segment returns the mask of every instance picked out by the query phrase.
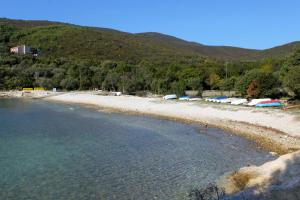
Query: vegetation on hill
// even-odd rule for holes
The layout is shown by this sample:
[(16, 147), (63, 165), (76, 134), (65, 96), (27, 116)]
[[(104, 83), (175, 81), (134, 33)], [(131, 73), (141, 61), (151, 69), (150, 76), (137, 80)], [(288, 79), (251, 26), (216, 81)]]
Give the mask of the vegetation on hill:
[[(286, 87), (297, 96), (299, 96), (299, 51), (289, 57), (283, 56), (291, 54), (291, 48), (296, 48), (298, 44), (283, 46), (284, 52), (276, 48), (264, 51), (252, 50), (229, 47), (212, 47), (184, 41), (177, 38), (156, 33), (131, 34), (108, 29), (84, 27), (54, 22), (40, 21), (25, 21), (0, 19), (0, 89), (19, 89), (23, 87), (43, 87), (50, 89), (54, 87), (69, 90), (83, 90), (96, 88), (100, 89), (120, 91), (131, 93), (142, 90), (147, 90), (162, 94), (170, 92), (181, 95), (186, 90), (192, 89), (200, 92), (204, 89), (238, 90), (243, 94), (252, 97), (270, 96), (275, 97), (283, 95)], [(9, 48), (20, 44), (26, 44), (39, 50), (39, 57), (28, 55), (22, 56), (9, 54)], [(253, 60), (255, 58), (263, 58), (265, 53), (269, 58)], [(271, 57), (280, 55), (277, 59)], [(273, 55), (272, 52), (280, 52)]]
[(209, 46), (200, 44), (193, 42), (189, 42), (170, 36), (158, 33), (146, 33), (132, 34), (109, 29), (89, 27), (85, 27), (62, 23), (45, 21), (15, 20), (0, 18), (0, 25), (11, 26), (19, 29), (12, 38), (11, 45), (15, 45), (22, 42), (32, 46), (38, 47), (47, 55), (58, 56), (63, 57), (67, 56), (93, 57), (120, 59), (134, 60), (150, 59), (158, 57), (169, 56), (177, 57), (178, 56), (201, 56), (231, 60), (252, 60), (263, 59), (271, 57), (274, 58), (283, 57), (300, 48), (300, 42), (296, 42), (264, 50), (257, 50), (247, 49), (225, 46)]

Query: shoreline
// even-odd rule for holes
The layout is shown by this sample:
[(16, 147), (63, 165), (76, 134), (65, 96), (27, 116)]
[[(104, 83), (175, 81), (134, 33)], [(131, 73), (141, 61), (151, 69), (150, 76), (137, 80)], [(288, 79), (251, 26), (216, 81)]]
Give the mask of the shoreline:
[[(185, 108), (192, 113), (196, 110), (197, 111), (201, 110), (201, 106), (196, 103), (171, 101), (162, 101), (158, 99), (134, 97), (126, 97), (100, 96), (81, 93), (71, 93), (45, 98), (45, 100), (71, 104), (78, 104), (89, 107), (93, 107), (103, 112), (121, 112), (126, 114), (143, 115), (189, 123), (195, 123), (222, 129), (234, 134), (255, 142), (256, 148), (260, 148), (274, 155), (280, 155), (277, 159), (267, 162), (260, 166), (251, 165), (221, 176), (216, 185), (224, 190), (229, 199), (240, 199), (246, 197), (250, 199), (282, 199), (288, 192), (290, 199), (297, 200), (300, 194), (299, 190), (300, 186), (300, 139), (297, 127), (300, 128), (300, 124), (299, 115), (293, 115), (289, 112), (272, 109), (272, 110), (251, 108), (233, 107), (237, 109), (246, 110), (246, 116), (253, 114), (258, 120), (267, 121), (264, 117), (272, 120), (284, 120), (284, 129), (278, 129), (276, 125), (276, 121), (272, 124), (267, 123), (268, 127), (250, 121), (240, 120), (233, 120), (226, 118), (217, 119), (211, 118), (204, 120), (202, 116), (212, 116), (208, 113), (201, 113), (202, 117), (198, 118), (193, 115), (184, 115), (187, 113), (175, 112), (180, 108)], [(224, 112), (229, 115), (232, 114), (232, 110), (225, 109), (226, 107), (219, 104), (218, 107), (213, 108), (216, 112), (220, 113)], [(296, 129), (292, 132), (285, 132), (284, 130), (289, 130), (291, 127)], [(205, 107), (215, 107), (212, 105), (203, 103)], [(155, 108), (160, 108), (162, 111), (157, 113)], [(165, 110), (164, 107), (169, 107), (169, 110)], [(117, 100), (120, 104), (115, 104)], [(288, 117), (286, 121), (284, 117)], [(279, 112), (279, 115), (274, 114)], [(191, 106), (192, 110), (188, 107)], [(165, 113), (164, 111), (170, 111)]]
[[(117, 97), (113, 96), (101, 96), (82, 93), (71, 93), (45, 98), (46, 100), (70, 104), (78, 104), (90, 107), (96, 107), (99, 111), (106, 112), (121, 112), (127, 114), (144, 115), (189, 123), (195, 123), (222, 129), (234, 134), (255, 142), (257, 147), (274, 154), (280, 155), (277, 159), (266, 163), (260, 166), (251, 165), (229, 173), (220, 177), (217, 183), (218, 187), (224, 188), (228, 200), (233, 199), (240, 199), (246, 197), (250, 199), (285, 199), (287, 193), (289, 193), (289, 199), (298, 199), (300, 192), (300, 149), (300, 126), (299, 113), (293, 115), (292, 113), (277, 109), (263, 109), (238, 107), (228, 107), (219, 104), (215, 106), (211, 104), (173, 101), (164, 101), (157, 99), (126, 96)], [(214, 111), (218, 114), (227, 116), (227, 118), (219, 118), (206, 111), (207, 106), (210, 111)], [(239, 114), (243, 115), (240, 120), (234, 120), (233, 114), (239, 110), (243, 110)], [(254, 116), (254, 120), (246, 120), (245, 115), (249, 117)], [(186, 108), (187, 112), (176, 112)], [(263, 123), (252, 123), (257, 120)], [(284, 126), (280, 128), (277, 127)]]
[[(82, 92), (75, 92), (69, 93), (43, 98), (44, 100), (70, 104), (78, 104), (89, 107), (95, 108), (103, 112), (119, 112), (132, 115), (138, 115), (149, 116), (157, 118), (165, 119), (187, 123), (193, 123), (225, 130), (233, 134), (243, 137), (256, 143), (258, 147), (270, 152), (281, 155), (293, 152), (300, 149), (300, 137), (296, 133), (290, 134), (272, 127), (263, 126), (259, 124), (255, 124), (245, 121), (240, 121), (229, 119), (214, 119), (208, 114), (197, 114), (196, 116), (192, 114), (189, 116), (184, 113), (182, 114), (177, 112), (176, 107), (188, 106), (194, 108), (192, 109), (201, 111), (202, 108), (190, 102), (162, 101), (160, 99), (125, 96), (118, 97), (114, 96), (103, 96)], [(165, 111), (155, 112), (165, 106), (173, 108), (166, 113), (162, 113)], [(214, 108), (214, 110), (227, 113), (221, 108)], [(126, 106), (126, 99), (133, 105)], [(254, 110), (254, 113), (259, 114), (261, 111)], [(300, 125), (300, 121), (295, 121), (296, 125)], [(210, 108), (214, 105), (203, 105)], [(146, 101), (146, 105), (140, 105), (145, 101)], [(230, 116), (232, 111), (227, 111)], [(118, 105), (116, 105), (116, 101), (120, 101)], [(235, 106), (235, 109), (240, 108)], [(111, 103), (110, 100), (115, 102)], [(208, 115), (207, 119), (204, 118)], [(242, 106), (241, 109), (245, 109)]]
[[(276, 155), (284, 155), (296, 151), (300, 149), (300, 139), (297, 143), (290, 138), (285, 138), (286, 134), (281, 132), (277, 130), (273, 130), (267, 127), (233, 121), (227, 121), (225, 126), (223, 123), (225, 122), (218, 121), (206, 123), (199, 121), (184, 119), (184, 118), (164, 116), (155, 114), (138, 112), (139, 111), (127, 111), (119, 109), (109, 107), (105, 107), (84, 103), (73, 103), (63, 101), (46, 99), (44, 100), (68, 105), (72, 105), (76, 104), (88, 108), (95, 109), (100, 112), (113, 113), (121, 113), (126, 115), (145, 116), (152, 117), (158, 119), (170, 120), (173, 121), (188, 124), (196, 124), (201, 126), (205, 126), (211, 128), (217, 128), (222, 130), (227, 131), (234, 135), (242, 137), (255, 143), (257, 148), (262, 149)], [(265, 136), (254, 133), (258, 130), (261, 132), (265, 131), (264, 135), (268, 135), (272, 134), (276, 139), (276, 140), (269, 138)], [(237, 128), (238, 125), (242, 125), (240, 126)], [(287, 147), (286, 145), (290, 145)]]
[[(300, 114), (297, 110), (295, 113), (288, 111), (277, 109), (259, 109), (251, 107), (233, 106), (218, 104), (208, 104), (202, 101), (197, 102), (164, 101), (157, 98), (145, 98), (130, 96), (101, 96), (94, 92), (70, 92), (68, 93), (58, 93), (42, 96), (23, 96), (20, 98), (39, 99), (51, 102), (61, 103), (69, 105), (79, 105), (94, 109), (101, 112), (123, 113), (129, 115), (151, 116), (156, 118), (177, 121), (189, 124), (196, 124), (221, 129), (235, 135), (240, 136), (255, 142), (256, 147), (269, 152), (274, 155), (280, 155), (277, 159), (266, 163), (260, 166), (248, 166), (222, 176), (217, 183), (218, 186), (224, 188), (226, 193), (229, 197), (240, 197), (248, 196), (252, 199), (265, 195), (270, 197), (277, 196), (284, 196), (287, 192), (292, 191), (291, 196), (299, 196), (300, 178), (300, 118)], [(205, 112), (207, 109), (216, 113)], [(252, 123), (256, 120), (262, 123)], [(224, 117), (215, 117), (219, 114)], [(234, 117), (241, 115), (240, 119)], [(179, 109), (187, 109), (182, 111)], [(266, 122), (266, 126), (262, 125)], [(285, 187), (289, 184), (289, 188)], [(286, 130), (292, 130), (291, 132)], [(283, 126), (282, 128), (277, 128)]]

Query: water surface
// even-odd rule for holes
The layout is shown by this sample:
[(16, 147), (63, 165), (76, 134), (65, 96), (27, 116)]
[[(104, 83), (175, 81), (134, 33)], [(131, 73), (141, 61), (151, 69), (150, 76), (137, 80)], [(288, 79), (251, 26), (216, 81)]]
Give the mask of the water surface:
[(63, 105), (41, 101), (9, 99), (0, 99), (0, 199), (52, 199), (81, 199), (85, 200), (100, 199), (182, 199), (191, 188), (200, 187), (215, 181), (226, 172), (232, 171), (248, 164), (261, 164), (266, 161), (273, 159), (271, 155), (256, 148), (252, 142), (217, 129), (208, 129), (195, 125), (189, 125), (171, 121), (155, 119), (149, 117), (133, 116), (100, 112), (90, 109), (72, 105)]

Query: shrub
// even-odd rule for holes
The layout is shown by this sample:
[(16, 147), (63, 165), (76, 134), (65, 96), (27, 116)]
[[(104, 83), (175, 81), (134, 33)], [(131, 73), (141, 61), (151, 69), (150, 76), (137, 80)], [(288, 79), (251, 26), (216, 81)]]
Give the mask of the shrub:
[(293, 92), (295, 97), (298, 99), (300, 99), (300, 51), (298, 51), (294, 53), (294, 54), (287, 58), (283, 66), (280, 71), (280, 78), (283, 84), (283, 86), (287, 87), (289, 90)]
[(243, 95), (247, 95), (247, 94), (251, 97), (271, 97), (275, 89), (279, 87), (279, 82), (272, 73), (264, 73), (257, 69), (253, 69), (255, 70), (248, 71), (244, 76), (240, 77), (238, 81), (236, 83), (236, 90), (238, 91)]
[(192, 189), (189, 194), (189, 199), (192, 200), (221, 200), (224, 196), (225, 198), (225, 192), (223, 188), (219, 188), (217, 185), (213, 184), (209, 184), (209, 185), (203, 188), (197, 189)]

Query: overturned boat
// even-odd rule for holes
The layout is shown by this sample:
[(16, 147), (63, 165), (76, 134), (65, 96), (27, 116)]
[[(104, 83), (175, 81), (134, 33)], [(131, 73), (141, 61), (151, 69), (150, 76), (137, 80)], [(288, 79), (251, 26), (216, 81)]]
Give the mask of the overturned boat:
[(184, 101), (189, 101), (190, 99), (190, 97), (188, 96), (183, 96), (179, 98), (179, 100)]
[(166, 95), (162, 98), (165, 100), (170, 100), (177, 99), (177, 95), (175, 94), (169, 94), (171, 95)]
[(269, 101), (272, 99), (268, 98), (262, 98), (260, 99), (253, 99), (246, 105), (251, 106), (255, 106), (255, 105), (260, 103), (264, 101)]
[(275, 100), (271, 100), (263, 101), (255, 105), (257, 107), (279, 107), (283, 106), (283, 104), (280, 100), (276, 99)]
[(236, 99), (232, 101), (231, 102), (232, 105), (240, 105), (245, 104), (249, 101), (248, 100), (244, 98), (242, 99)]

